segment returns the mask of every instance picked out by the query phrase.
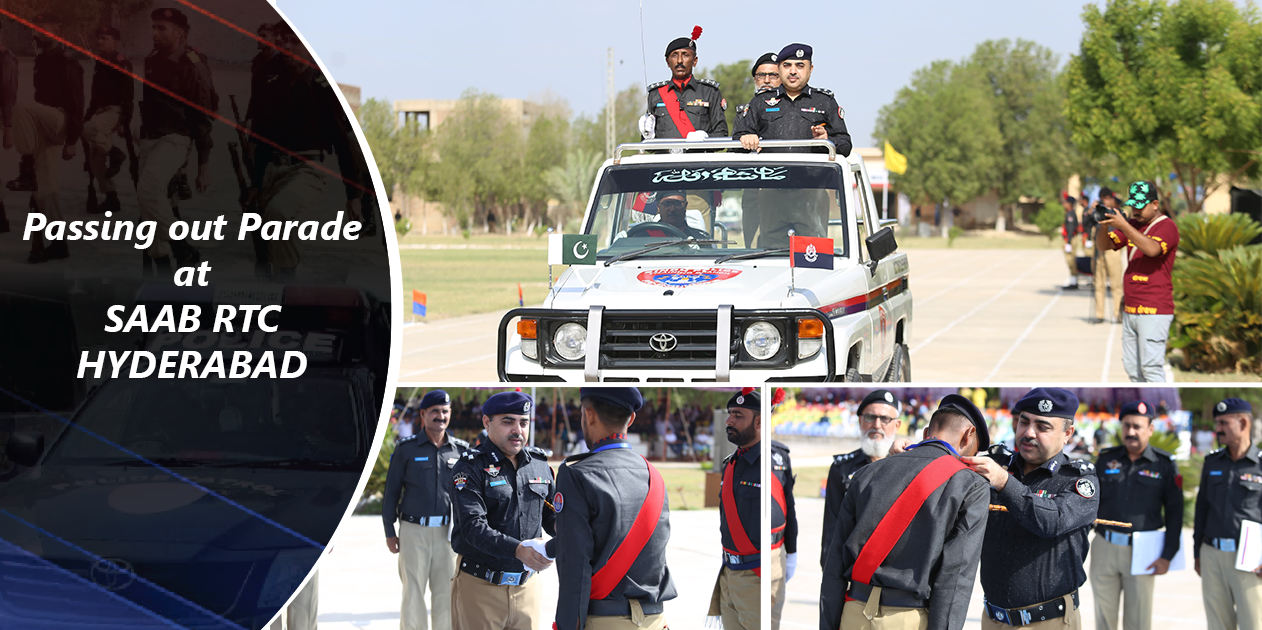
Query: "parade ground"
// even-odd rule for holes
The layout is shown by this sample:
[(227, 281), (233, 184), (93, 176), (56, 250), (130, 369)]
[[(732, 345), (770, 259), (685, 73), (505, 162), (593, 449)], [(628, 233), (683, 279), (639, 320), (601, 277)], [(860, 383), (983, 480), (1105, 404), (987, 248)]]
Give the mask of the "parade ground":
[[(1121, 324), (1091, 324), (1091, 293), (1083, 276), (1083, 289), (1061, 290), (1068, 276), (1064, 256), (1060, 249), (935, 249), (907, 248), (914, 315), (910, 340), (912, 378), (916, 383), (943, 382), (993, 383), (1008, 382), (1128, 382), (1121, 359)], [(495, 380), (497, 326), (506, 310), (404, 325), (400, 378), (401, 382), (435, 380), (458, 382)]]

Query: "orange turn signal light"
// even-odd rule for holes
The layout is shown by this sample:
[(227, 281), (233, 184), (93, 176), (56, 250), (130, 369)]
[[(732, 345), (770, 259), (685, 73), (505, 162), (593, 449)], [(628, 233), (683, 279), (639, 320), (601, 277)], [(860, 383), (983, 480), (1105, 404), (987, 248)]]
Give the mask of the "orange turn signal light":
[(824, 334), (824, 327), (822, 322), (814, 318), (800, 318), (797, 320), (798, 328), (798, 339), (813, 339), (822, 338)]
[(517, 331), (520, 337), (524, 339), (537, 339), (537, 321), (532, 319), (523, 319), (518, 321), (517, 326)]

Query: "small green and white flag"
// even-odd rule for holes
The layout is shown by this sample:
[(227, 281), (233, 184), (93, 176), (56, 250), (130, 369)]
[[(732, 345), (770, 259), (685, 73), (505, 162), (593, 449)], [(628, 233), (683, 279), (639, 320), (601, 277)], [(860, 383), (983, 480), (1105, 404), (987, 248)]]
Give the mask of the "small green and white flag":
[(549, 236), (548, 259), (548, 265), (596, 265), (597, 235), (565, 234), (553, 234)]

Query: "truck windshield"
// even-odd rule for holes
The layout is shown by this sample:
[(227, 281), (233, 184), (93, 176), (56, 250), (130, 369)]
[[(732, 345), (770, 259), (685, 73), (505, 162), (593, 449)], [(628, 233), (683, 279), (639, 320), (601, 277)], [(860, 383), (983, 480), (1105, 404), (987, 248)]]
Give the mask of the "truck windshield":
[(846, 195), (842, 192), (843, 175), (838, 164), (730, 163), (664, 164), (616, 166), (606, 170), (599, 183), (594, 207), (585, 224), (585, 233), (598, 235), (598, 256), (606, 259), (658, 243), (691, 237), (698, 241), (715, 240), (719, 243), (673, 245), (652, 251), (650, 257), (710, 257), (749, 254), (787, 248), (789, 229), (800, 236), (833, 237), (835, 255), (846, 256)]

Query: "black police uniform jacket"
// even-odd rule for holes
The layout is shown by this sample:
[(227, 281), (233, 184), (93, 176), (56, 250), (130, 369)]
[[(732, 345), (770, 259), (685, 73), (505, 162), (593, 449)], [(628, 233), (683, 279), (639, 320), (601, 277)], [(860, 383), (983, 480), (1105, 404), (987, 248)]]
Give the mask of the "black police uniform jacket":
[[(989, 492), (985, 479), (967, 469), (961, 469), (927, 497), (898, 541), (873, 574), (869, 586), (881, 586), (885, 592), (895, 589), (924, 602), (928, 610), (930, 630), (963, 627), (981, 553), (983, 538), (986, 532)], [(939, 458), (954, 456), (940, 441), (927, 441), (910, 450), (868, 464), (856, 472), (843, 499), (835, 526), (834, 545), (827, 549), (821, 588), (820, 629), (838, 629), (854, 566), (862, 549), (890, 508), (921, 471)]]
[[(739, 449), (724, 459), (720, 473), (723, 479), (729, 466), (734, 466), (732, 473), (732, 487), (721, 484), (721, 495), (730, 494), (736, 507), (736, 515), (755, 550), (760, 550), (760, 498), (762, 487), (761, 481), (760, 444), (756, 444), (747, 449)], [(728, 514), (723, 501), (720, 501), (720, 527), (722, 548), (728, 553), (740, 554), (728, 525)], [(756, 564), (746, 567), (738, 570), (761, 568), (760, 561)]]
[(450, 516), (451, 510), (452, 470), (462, 454), (469, 449), (469, 443), (447, 434), (443, 446), (437, 447), (425, 432), (422, 431), (399, 441), (391, 455), (382, 502), (382, 514), (386, 538), (397, 537), (394, 523), (398, 519)]
[[(771, 441), (771, 471), (783, 490), (783, 496), (777, 498), (772, 488), (768, 488), (771, 498), (771, 543), (773, 550), (783, 544), (787, 554), (797, 553), (798, 524), (793, 493), (794, 477), (789, 456), (790, 449), (785, 445), (777, 441)], [(783, 507), (778, 501), (781, 497), (784, 501)]]
[[(556, 627), (570, 629), (586, 627), (593, 574), (603, 568), (627, 536), (648, 495), (649, 473), (645, 459), (628, 448), (616, 445), (629, 444), (624, 436), (616, 436), (597, 443), (591, 452), (570, 457), (558, 471), (554, 504), (557, 537), (549, 541), (548, 548), (555, 558), (559, 584), (559, 598), (556, 611)], [(666, 549), (670, 535), (668, 495), (664, 495), (661, 513), (651, 536), (626, 574), (613, 589), (605, 601), (625, 602), (632, 599), (647, 603), (667, 601), (677, 596), (666, 562)]]
[(1097, 518), (1132, 523), (1133, 528), (1127, 529), (1101, 525), (1097, 527), (1125, 534), (1141, 531), (1154, 531), (1165, 527), (1165, 538), (1161, 558), (1172, 560), (1179, 550), (1184, 511), (1181, 477), (1172, 456), (1163, 450), (1148, 446), (1136, 461), (1132, 462), (1125, 448), (1120, 446), (1103, 450), (1095, 463), (1100, 482), (1100, 497)]
[(687, 136), (678, 129), (660, 92), (660, 88), (666, 87), (669, 96), (678, 99), (680, 107), (686, 114), (695, 130), (707, 132), (708, 136), (722, 138), (728, 136), (728, 128), (724, 113), (726, 102), (720, 90), (720, 84), (715, 81), (690, 76), (685, 81), (682, 88), (672, 79), (649, 85), (647, 89), (647, 112), (655, 117), (655, 138), (679, 139)]
[(13, 114), (17, 98), (18, 84), (18, 65), (16, 56), (6, 47), (0, 44), (0, 127), (13, 127)]
[(451, 495), (454, 508), (454, 522), (451, 539), (453, 550), (464, 558), (496, 571), (525, 572), (524, 564), (514, 556), (521, 541), (540, 537), (544, 531), (555, 536), (556, 513), (544, 504), (555, 492), (554, 480), (543, 450), (528, 446), (519, 453), (520, 464), (516, 464), (489, 441), (479, 447), (467, 450), (454, 467)]
[(836, 528), (836, 523), (841, 507), (842, 502), (857, 472), (872, 461), (860, 448), (848, 453), (836, 455), (828, 473), (825, 491), (825, 507), (821, 545), (820, 566), (823, 568)]
[(1242, 519), (1262, 523), (1262, 455), (1257, 444), (1252, 444), (1241, 459), (1233, 462), (1226, 447), (1212, 452), (1205, 458), (1195, 510), (1193, 544), (1195, 557), (1199, 558), (1201, 546), (1217, 538), (1235, 539), (1238, 546)]
[(991, 512), (986, 530), (981, 563), (981, 581), (986, 599), (993, 605), (1008, 609), (1022, 608), (1059, 598), (1082, 586), (1086, 580), (1084, 565), (1088, 549), (1088, 536), (1099, 506), (1099, 482), (1094, 464), (1083, 460), (1073, 460), (1060, 453), (1029, 473), (1023, 473), (1023, 460), (1015, 454), (1007, 470), (1012, 473), (1002, 491), (991, 490), (991, 502), (1006, 507), (1008, 512)]
[[(207, 163), (213, 146), (211, 117), (205, 112), (217, 110), (216, 96), (208, 63), (206, 57), (190, 47), (177, 48), (167, 56), (155, 49), (145, 59), (145, 85), (140, 106), (142, 138), (155, 139), (171, 134), (187, 136), (192, 140), (197, 152), (199, 165)], [(168, 91), (181, 98), (171, 97), (164, 91)]]
[(83, 69), (79, 62), (64, 48), (57, 46), (45, 49), (35, 58), (33, 74), (34, 80), (34, 102), (47, 106), (62, 109), (65, 117), (65, 145), (78, 143), (82, 134), (84, 119)]
[[(738, 140), (745, 135), (754, 134), (763, 139), (809, 139), (813, 137), (811, 128), (824, 123), (828, 141), (832, 141), (838, 154), (848, 157), (852, 148), (852, 141), (845, 125), (843, 113), (831, 91), (806, 85), (795, 99), (789, 99), (784, 87), (766, 88), (757, 92), (741, 115), (736, 118), (733, 138)], [(827, 152), (821, 148), (794, 148), (790, 149), (763, 149), (767, 152)]]
[(85, 120), (91, 119), (95, 114), (108, 107), (119, 107), (119, 125), (129, 126), (132, 118), (134, 106), (134, 79), (131, 75), (134, 71), (132, 62), (122, 54), (117, 52), (108, 58), (104, 58), (109, 64), (99, 60), (95, 63), (91, 87), (91, 96), (85, 116)]

